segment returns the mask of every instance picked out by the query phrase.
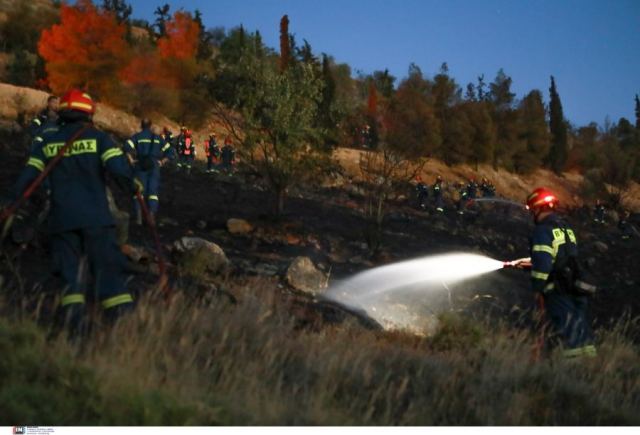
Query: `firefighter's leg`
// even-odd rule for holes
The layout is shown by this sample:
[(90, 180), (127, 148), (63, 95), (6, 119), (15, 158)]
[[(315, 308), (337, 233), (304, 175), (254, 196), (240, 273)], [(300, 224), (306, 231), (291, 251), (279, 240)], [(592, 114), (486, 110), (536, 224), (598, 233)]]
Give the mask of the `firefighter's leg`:
[(154, 168), (154, 170), (150, 171), (147, 181), (146, 188), (146, 195), (149, 212), (154, 216), (157, 214), (159, 203), (160, 172), (159, 168)]
[(115, 322), (122, 314), (133, 310), (133, 297), (125, 288), (126, 277), (123, 268), (122, 254), (116, 243), (114, 227), (97, 227), (83, 230), (92, 272), (96, 283), (95, 287), (97, 296), (104, 311), (105, 317), (109, 323)]
[(54, 266), (61, 276), (65, 284), (60, 305), (60, 317), (71, 339), (80, 338), (86, 331), (85, 305), (86, 301), (86, 287), (88, 276), (87, 258), (84, 251), (81, 234), (74, 232), (54, 233), (51, 237), (51, 244)]
[(552, 327), (554, 341), (562, 345), (565, 357), (570, 358), (585, 356), (591, 357), (596, 355), (596, 349), (593, 345), (591, 331), (587, 316), (587, 301), (585, 297), (575, 297), (555, 291), (553, 291), (545, 295), (545, 308)]

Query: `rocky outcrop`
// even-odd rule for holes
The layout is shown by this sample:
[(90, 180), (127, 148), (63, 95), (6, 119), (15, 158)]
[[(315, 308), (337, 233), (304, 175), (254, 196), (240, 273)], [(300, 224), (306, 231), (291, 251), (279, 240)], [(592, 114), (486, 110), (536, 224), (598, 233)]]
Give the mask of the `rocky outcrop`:
[(327, 278), (325, 274), (316, 268), (312, 261), (307, 257), (297, 257), (292, 262), (286, 272), (286, 280), (289, 285), (298, 290), (315, 295), (321, 293), (327, 286)]

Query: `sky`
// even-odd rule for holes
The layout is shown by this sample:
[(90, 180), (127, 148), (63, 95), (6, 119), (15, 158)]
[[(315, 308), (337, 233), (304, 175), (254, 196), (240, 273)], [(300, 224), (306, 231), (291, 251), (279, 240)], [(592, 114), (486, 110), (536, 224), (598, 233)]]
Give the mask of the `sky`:
[(446, 61), (450, 74), (463, 89), (483, 73), (487, 82), (491, 82), (501, 67), (513, 80), (512, 90), (520, 99), (533, 89), (540, 90), (548, 103), (550, 76), (554, 76), (566, 118), (578, 127), (594, 122), (604, 125), (606, 119), (616, 123), (622, 116), (634, 122), (634, 96), (640, 93), (640, 0), (317, 0), (128, 0), (133, 8), (133, 17), (154, 21), (153, 11), (161, 4), (169, 3), (173, 12), (181, 8), (188, 11), (201, 10), (205, 27), (222, 27), (230, 29), (241, 24), (249, 31), (259, 30), (266, 45), (279, 51), (279, 22), (283, 14), (289, 15), (289, 29), (300, 45), (306, 38), (315, 53), (327, 53), (340, 63), (348, 63), (354, 72), (370, 73), (386, 69), (400, 81), (407, 73), (410, 62), (418, 65), (426, 76), (433, 77)]

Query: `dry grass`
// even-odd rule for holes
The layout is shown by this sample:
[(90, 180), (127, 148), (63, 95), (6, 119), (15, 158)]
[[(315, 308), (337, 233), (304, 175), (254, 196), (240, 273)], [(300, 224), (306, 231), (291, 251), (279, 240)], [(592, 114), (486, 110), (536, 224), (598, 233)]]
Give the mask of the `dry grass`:
[(143, 300), (135, 313), (109, 332), (95, 335), (80, 353), (60, 339), (48, 343), (31, 323), (10, 324), (7, 319), (0, 320), (0, 350), (5, 356), (0, 362), (0, 424), (149, 424), (314, 425), (594, 425), (639, 424), (640, 394), (639, 348), (626, 337), (628, 327), (620, 326), (602, 335), (598, 359), (567, 362), (555, 355), (541, 362), (530, 361), (533, 338), (525, 333), (450, 316), (442, 318), (442, 329), (429, 340), (401, 334), (372, 333), (354, 326), (328, 327), (313, 331), (297, 328), (295, 320), (271, 292), (245, 291), (234, 306), (219, 298), (207, 303), (190, 302), (178, 296), (171, 305)]

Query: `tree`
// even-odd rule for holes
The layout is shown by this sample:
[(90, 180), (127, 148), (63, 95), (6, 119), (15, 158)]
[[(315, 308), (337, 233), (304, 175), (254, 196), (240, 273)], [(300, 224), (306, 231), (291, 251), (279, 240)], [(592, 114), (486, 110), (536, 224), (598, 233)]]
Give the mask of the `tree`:
[(162, 7), (158, 6), (154, 12), (156, 19), (153, 26), (156, 30), (156, 34), (158, 37), (162, 37), (166, 35), (165, 23), (170, 20), (170, 5), (165, 3)]
[[(22, 50), (32, 53), (36, 53), (39, 36), (42, 30), (49, 27), (55, 23), (57, 18), (57, 14), (55, 9), (42, 6), (37, 7), (30, 2), (24, 1), (18, 2), (9, 2), (9, 7), (5, 10), (6, 14), (5, 18), (0, 21), (0, 51), (18, 54)], [(24, 56), (24, 53), (19, 55)]]
[(336, 84), (331, 67), (329, 57), (325, 54), (322, 55), (322, 65), (321, 74), (323, 85), (321, 96), (318, 107), (317, 125), (323, 129), (327, 143), (333, 145), (337, 144), (337, 119), (338, 115), (335, 107), (336, 99)]
[(436, 116), (430, 96), (432, 84), (424, 78), (418, 66), (412, 65), (409, 70), (409, 76), (399, 84), (398, 89), (390, 101), (384, 117), (384, 123), (386, 127), (386, 133), (385, 146), (390, 150), (404, 157), (413, 159), (421, 157), (432, 156), (438, 151), (442, 141), (441, 137), (440, 124)]
[(283, 71), (267, 59), (261, 59), (251, 47), (245, 49), (238, 63), (224, 66), (236, 77), (243, 77), (241, 86), (237, 87), (231, 107), (240, 115), (233, 118), (223, 111), (216, 112), (223, 123), (237, 133), (237, 138), (242, 141), (242, 151), (248, 163), (264, 177), (275, 197), (275, 212), (278, 216), (283, 212), (288, 190), (291, 186), (311, 179), (319, 174), (330, 160), (330, 149), (324, 146), (321, 129), (317, 127), (316, 119), (323, 85), (322, 77), (311, 66), (303, 63), (293, 64)]
[(88, 0), (79, 0), (75, 6), (61, 5), (61, 22), (42, 32), (38, 45), (38, 52), (45, 59), (49, 85), (54, 92), (61, 93), (72, 87), (79, 87), (87, 90), (95, 96), (109, 100), (119, 85), (117, 71), (126, 62), (128, 47), (125, 39), (126, 27), (116, 21), (114, 14), (108, 11), (99, 10)]
[(389, 98), (393, 95), (394, 85), (396, 78), (389, 73), (388, 68), (383, 71), (375, 71), (372, 75), (372, 79), (376, 87), (378, 92), (385, 98)]
[(541, 92), (537, 90), (533, 90), (524, 98), (520, 104), (519, 110), (520, 132), (520, 138), (524, 143), (524, 148), (514, 156), (514, 161), (515, 169), (521, 173), (529, 173), (536, 169), (540, 168), (549, 151), (550, 142), (550, 138), (546, 122), (546, 114)]
[(505, 111), (511, 109), (513, 106), (515, 94), (511, 92), (512, 78), (506, 75), (502, 68), (500, 68), (493, 82), (489, 86), (490, 90), (487, 97), (494, 105), (497, 111)]
[(474, 102), (477, 101), (476, 92), (476, 88), (474, 84), (472, 83), (468, 83), (466, 87), (465, 98), (466, 101)]
[(7, 78), (9, 83), (19, 86), (34, 86), (36, 78), (35, 73), (36, 56), (25, 50), (17, 50), (7, 68)]
[(127, 23), (129, 18), (132, 13), (132, 7), (127, 4), (125, 0), (102, 0), (102, 7), (104, 10), (112, 12), (115, 16), (118, 23), (122, 24)]
[(473, 129), (472, 150), (472, 159), (475, 164), (477, 171), (479, 163), (483, 163), (490, 162), (494, 155), (495, 151), (496, 133), (488, 102), (477, 102), (473, 103), (466, 103), (465, 107), (469, 121)]
[(563, 113), (562, 105), (556, 87), (555, 81), (553, 76), (551, 76), (549, 113), (549, 126), (551, 134), (551, 147), (547, 161), (548, 164), (554, 172), (559, 173), (564, 169), (568, 154), (568, 142), (567, 125)]
[(478, 101), (484, 101), (487, 99), (486, 84), (484, 81), (484, 74), (479, 75), (477, 78), (478, 83), (476, 87), (477, 93), (477, 97)]
[(366, 222), (364, 233), (365, 240), (372, 255), (378, 254), (382, 245), (383, 224), (386, 213), (386, 203), (393, 194), (396, 185), (405, 185), (415, 178), (425, 165), (426, 159), (409, 160), (402, 154), (387, 147), (387, 143), (383, 139), (379, 150), (374, 151), (368, 150), (360, 156), (359, 164), (364, 186), (365, 198), (363, 211)]
[(289, 24), (289, 20), (287, 15), (283, 15), (280, 22), (280, 52), (279, 67), (281, 72), (284, 72), (288, 67), (291, 62), (291, 42), (289, 33), (288, 28)]

